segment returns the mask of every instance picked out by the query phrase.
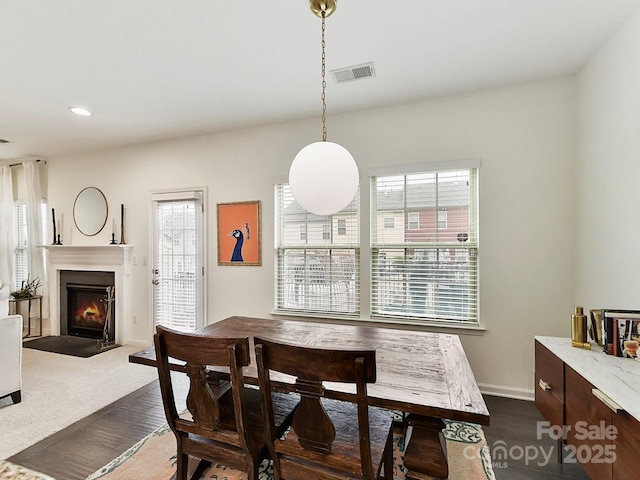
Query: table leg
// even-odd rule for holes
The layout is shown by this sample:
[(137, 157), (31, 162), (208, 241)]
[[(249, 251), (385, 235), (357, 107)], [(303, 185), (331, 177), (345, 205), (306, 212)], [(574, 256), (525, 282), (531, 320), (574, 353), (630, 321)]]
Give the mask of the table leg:
[(412, 414), (407, 417), (407, 421), (412, 428), (411, 436), (404, 455), (404, 464), (407, 469), (406, 480), (418, 480), (447, 479), (449, 474), (446, 453), (446, 444), (442, 431), (445, 427), (444, 422), (438, 418), (426, 417)]

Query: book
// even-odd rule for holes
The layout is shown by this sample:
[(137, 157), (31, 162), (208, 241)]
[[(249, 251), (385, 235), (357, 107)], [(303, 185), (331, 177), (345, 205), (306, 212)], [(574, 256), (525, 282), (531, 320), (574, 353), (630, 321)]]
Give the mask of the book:
[(638, 342), (640, 342), (640, 312), (627, 310), (603, 310), (603, 350), (608, 354), (620, 357), (637, 357)]

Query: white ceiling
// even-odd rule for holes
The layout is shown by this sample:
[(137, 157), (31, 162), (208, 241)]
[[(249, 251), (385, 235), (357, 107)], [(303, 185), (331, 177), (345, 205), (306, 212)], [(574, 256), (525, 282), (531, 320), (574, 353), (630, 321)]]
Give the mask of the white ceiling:
[[(307, 0), (55, 0), (0, 0), (0, 138), (11, 142), (0, 146), (0, 161), (32, 156), (51, 157), (121, 145), (223, 130), (278, 121), (320, 116), (320, 20), (310, 12)], [(336, 13), (327, 20), (327, 70), (374, 61), (377, 77), (339, 85), (328, 77), (327, 98), (329, 115), (575, 73), (640, 5), (640, 0), (340, 0)], [(70, 106), (82, 106), (94, 112), (91, 118), (77, 117), (66, 109)]]

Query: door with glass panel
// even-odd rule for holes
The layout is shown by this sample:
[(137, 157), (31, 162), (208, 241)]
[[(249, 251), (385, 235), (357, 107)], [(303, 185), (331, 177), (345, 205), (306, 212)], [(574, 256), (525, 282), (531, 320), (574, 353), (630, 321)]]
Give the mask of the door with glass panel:
[(151, 274), (154, 325), (161, 325), (181, 330), (192, 330), (204, 326), (204, 237), (204, 191), (181, 191), (169, 193), (153, 194), (152, 263), (152, 276)]

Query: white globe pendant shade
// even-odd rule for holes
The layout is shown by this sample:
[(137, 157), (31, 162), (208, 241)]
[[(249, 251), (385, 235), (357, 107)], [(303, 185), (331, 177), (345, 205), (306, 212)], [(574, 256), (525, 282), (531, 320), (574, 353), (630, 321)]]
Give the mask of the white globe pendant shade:
[(357, 165), (353, 157), (347, 149), (336, 143), (325, 141), (320, 141), (308, 145), (301, 149), (292, 162), (289, 173), (289, 184), (295, 199), (301, 207), (312, 213), (325, 216), (339, 212), (349, 205), (357, 193), (359, 181), (359, 174)]

